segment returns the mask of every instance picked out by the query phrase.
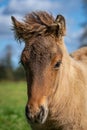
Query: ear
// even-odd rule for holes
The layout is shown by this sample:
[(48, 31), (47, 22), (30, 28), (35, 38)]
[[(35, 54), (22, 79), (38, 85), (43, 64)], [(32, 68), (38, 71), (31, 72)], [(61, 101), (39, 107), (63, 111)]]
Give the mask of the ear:
[(64, 36), (65, 36), (66, 32), (66, 26), (64, 17), (61, 15), (57, 15), (56, 20), (55, 19), (54, 23), (47, 27), (47, 32), (50, 33), (51, 33), (57, 37)]
[(24, 36), (25, 30), (25, 24), (21, 22), (17, 21), (15, 17), (11, 16), (12, 21), (13, 25), (13, 29), (15, 34), (15, 38), (20, 41), (23, 40), (25, 40), (25, 34)]
[(61, 35), (64, 36), (66, 33), (66, 25), (65, 18), (61, 15), (57, 15), (55, 22), (57, 24), (58, 28), (57, 33), (59, 34), (57, 35)]

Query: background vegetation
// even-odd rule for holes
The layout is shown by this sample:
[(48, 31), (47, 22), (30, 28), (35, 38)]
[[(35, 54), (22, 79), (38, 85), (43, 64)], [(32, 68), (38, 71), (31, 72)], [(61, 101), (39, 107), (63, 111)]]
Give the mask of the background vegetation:
[(11, 45), (7, 45), (4, 51), (5, 51), (4, 55), (1, 57), (0, 62), (0, 80), (5, 80), (14, 81), (25, 80), (25, 73), (23, 67), (22, 68), (20, 61), (18, 67), (16, 68), (14, 68), (14, 65), (12, 63), (12, 55), (13, 49)]
[(26, 92), (26, 83), (21, 81), (22, 82), (0, 82), (0, 130), (31, 130), (29, 125), (26, 120), (25, 115), (25, 108), (24, 108), (26, 104), (27, 99)]

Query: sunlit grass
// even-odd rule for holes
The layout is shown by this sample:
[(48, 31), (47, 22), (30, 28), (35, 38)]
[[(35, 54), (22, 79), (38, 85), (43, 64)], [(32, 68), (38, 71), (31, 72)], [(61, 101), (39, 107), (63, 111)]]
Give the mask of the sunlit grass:
[(2, 81), (4, 82), (0, 82), (0, 130), (30, 130), (30, 127), (27, 122), (25, 116), (25, 106), (27, 99), (26, 90), (27, 86), (26, 88), (26, 83), (24, 82), (6, 82)]

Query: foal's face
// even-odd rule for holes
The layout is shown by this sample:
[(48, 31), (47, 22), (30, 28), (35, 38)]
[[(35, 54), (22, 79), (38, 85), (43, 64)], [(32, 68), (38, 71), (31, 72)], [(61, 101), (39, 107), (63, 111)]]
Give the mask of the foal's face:
[(13, 25), (13, 29), (15, 33), (15, 36), (20, 42), (21, 40), (25, 42), (25, 47), (22, 54), (21, 59), (21, 61), (25, 69), (26, 73), (27, 84), (28, 88), (27, 87), (28, 101), (26, 107), (26, 115), (27, 117), (31, 122), (44, 123), (47, 118), (48, 113), (49, 109), (49, 105), (54, 94), (56, 89), (56, 82), (60, 74), (60, 70), (62, 59), (62, 53), (60, 48), (58, 45), (62, 44), (61, 43), (57, 44), (58, 40), (60, 43), (62, 36), (64, 36), (66, 32), (65, 20), (63, 16), (58, 14), (55, 20), (54, 19), (52, 16), (45, 12), (41, 11), (42, 12), (33, 12), (26, 16), (24, 21), (22, 22), (17, 21), (12, 15), (11, 19), (12, 18)]
[(62, 54), (61, 50), (54, 40), (50, 37), (44, 38), (39, 36), (39, 37), (36, 38), (29, 44), (30, 45), (25, 47), (22, 53), (21, 58), (22, 65), (24, 66), (26, 72), (27, 86), (28, 101), (26, 107), (26, 115), (27, 117), (31, 122), (44, 123), (46, 119), (48, 114), (49, 108), (50, 99), (52, 98), (52, 94), (53, 95), (56, 88), (56, 79), (59, 74), (61, 64), (62, 60)]

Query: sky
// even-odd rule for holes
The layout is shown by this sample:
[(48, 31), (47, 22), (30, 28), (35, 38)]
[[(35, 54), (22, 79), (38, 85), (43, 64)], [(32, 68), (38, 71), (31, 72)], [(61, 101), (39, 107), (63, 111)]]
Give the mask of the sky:
[(24, 46), (23, 42), (21, 45), (17, 43), (17, 42), (14, 38), (14, 36), (12, 30), (11, 31), (12, 25), (11, 16), (15, 16), (17, 19), (21, 21), (25, 15), (33, 11), (45, 10), (46, 11), (53, 14), (53, 15), (56, 19), (56, 15), (61, 14), (65, 17), (66, 21), (67, 35), (66, 33), (65, 39), (65, 43), (69, 52), (75, 51), (79, 45), (79, 38), (81, 35), (83, 31), (83, 29), (81, 26), (82, 23), (84, 22), (85, 18), (83, 10), (83, 5), (82, 0), (46, 0), (0, 0), (0, 58), (4, 56), (7, 45), (11, 45), (13, 49), (12, 58), (12, 62), (15, 67), (18, 66), (18, 62), (20, 58), (21, 52)]

